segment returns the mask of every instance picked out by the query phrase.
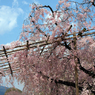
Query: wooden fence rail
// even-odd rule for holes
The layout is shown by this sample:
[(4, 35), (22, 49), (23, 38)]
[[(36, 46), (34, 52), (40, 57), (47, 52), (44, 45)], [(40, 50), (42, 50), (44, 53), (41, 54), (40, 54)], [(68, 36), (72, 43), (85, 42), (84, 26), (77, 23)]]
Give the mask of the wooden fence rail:
[[(49, 40), (49, 38), (45, 40), (40, 41), (30, 42), (28, 40), (28, 44), (27, 42), (22, 44), (22, 45), (17, 46), (12, 49), (8, 48), (6, 48), (3, 46), (1, 50), (0, 48), (0, 69), (2, 69), (3, 68), (5, 72), (10, 68), (12, 69), (9, 70), (13, 69), (11, 67), (11, 64), (13, 64), (13, 63), (9, 63), (8, 58), (8, 56), (10, 56), (16, 52), (19, 51), (26, 50), (27, 48), (27, 47), (31, 49), (32, 48), (36, 49), (39, 45), (40, 48), (42, 52), (44, 48), (45, 50), (50, 49), (53, 47), (49, 47), (49, 48), (45, 46), (48, 46), (52, 44), (53, 43), (54, 43), (58, 42), (62, 40), (62, 37), (65, 41), (66, 40), (72, 39), (77, 37), (78, 38), (82, 36), (78, 35), (79, 32), (76, 32), (74, 37), (73, 33), (69, 34), (65, 34), (65, 37), (64, 35), (62, 36), (55, 37), (53, 41)], [(89, 33), (87, 32), (92, 30), (94, 29), (88, 29), (90, 30), (86, 30), (82, 35), (84, 37), (91, 35), (95, 35), (95, 32), (91, 31), (93, 32)], [(15, 70), (17, 69), (13, 70), (13, 73)], [(11, 73), (12, 75), (12, 70)]]

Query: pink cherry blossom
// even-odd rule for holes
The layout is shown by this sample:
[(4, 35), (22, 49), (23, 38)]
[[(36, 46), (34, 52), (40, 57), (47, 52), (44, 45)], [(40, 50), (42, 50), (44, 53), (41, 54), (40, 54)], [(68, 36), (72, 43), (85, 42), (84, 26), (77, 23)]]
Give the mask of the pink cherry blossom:
[(63, 2), (64, 4), (64, 1), (59, 1), (60, 6)]

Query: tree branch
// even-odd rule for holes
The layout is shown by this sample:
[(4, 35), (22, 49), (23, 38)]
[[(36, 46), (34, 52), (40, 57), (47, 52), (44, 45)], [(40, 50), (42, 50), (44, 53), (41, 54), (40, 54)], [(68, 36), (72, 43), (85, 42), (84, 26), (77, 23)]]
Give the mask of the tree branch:
[[(51, 83), (53, 81), (57, 84), (62, 84), (68, 86), (74, 87), (75, 89), (75, 84), (76, 83), (67, 81), (59, 80), (58, 80), (51, 78)], [(42, 75), (42, 77), (47, 79), (48, 81), (50, 77), (46, 75), (45, 75), (40, 71), (41, 72), (37, 72)], [(89, 90), (90, 90), (92, 91), (91, 92), (95, 95), (95, 91), (94, 91), (90, 89), (92, 88), (90, 87), (86, 88)], [(78, 86), (79, 90), (82, 91), (83, 89), (83, 87), (82, 86)]]
[(79, 65), (80, 70), (81, 70), (93, 78), (95, 78), (95, 76), (94, 72), (87, 70), (83, 67), (81, 65), (79, 57), (78, 59), (77, 57), (78, 63), (80, 66)]
[(49, 6), (45, 5), (43, 6), (38, 7), (41, 8), (46, 7), (50, 9), (53, 15), (54, 18), (54, 12), (52, 8), (48, 5)]
[[(75, 88), (75, 83), (66, 81), (60, 80), (58, 80), (51, 78), (51, 81), (53, 81), (58, 84), (63, 84), (67, 86), (71, 86)], [(47, 80), (51, 77), (44, 75), (40, 70), (39, 75), (40, 73), (43, 77), (44, 78), (48, 79)], [(78, 89), (82, 91), (82, 88), (84, 87), (78, 86), (80, 88)]]

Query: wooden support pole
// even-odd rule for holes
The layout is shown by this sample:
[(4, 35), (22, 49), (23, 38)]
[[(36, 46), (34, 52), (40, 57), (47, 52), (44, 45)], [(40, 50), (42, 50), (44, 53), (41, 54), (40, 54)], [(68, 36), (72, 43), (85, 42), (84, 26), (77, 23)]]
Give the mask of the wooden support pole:
[(27, 46), (26, 53), (26, 59), (28, 55), (29, 45), (29, 41), (27, 39), (27, 41), (26, 48)]
[(7, 59), (8, 64), (11, 72), (12, 77), (13, 77), (13, 73), (10, 62), (9, 62), (7, 53), (5, 47), (3, 45), (3, 48), (5, 55)]
[(29, 41), (27, 39), (27, 50), (29, 50)]
[[(76, 91), (76, 95), (80, 95), (79, 94), (78, 81), (78, 72), (77, 65), (76, 56), (74, 56), (75, 66), (75, 83)], [(74, 38), (74, 43), (73, 41), (74, 45), (74, 50), (77, 50), (76, 42), (77, 40), (78, 39)], [(75, 32), (73, 35), (74, 36), (76, 36)]]

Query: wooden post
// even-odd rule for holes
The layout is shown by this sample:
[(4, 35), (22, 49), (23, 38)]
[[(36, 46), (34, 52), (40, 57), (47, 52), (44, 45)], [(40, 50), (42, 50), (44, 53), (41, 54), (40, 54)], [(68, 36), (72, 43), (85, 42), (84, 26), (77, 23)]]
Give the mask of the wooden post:
[(26, 59), (28, 55), (29, 45), (29, 41), (27, 39), (27, 41), (26, 48), (27, 46), (26, 53)]
[(3, 45), (3, 49), (8, 62), (11, 73), (12, 77), (13, 77), (13, 73), (10, 62), (9, 62), (7, 53), (5, 47)]
[[(76, 91), (76, 95), (79, 95), (79, 91), (78, 84), (78, 72), (77, 65), (76, 56), (74, 56), (75, 66), (75, 83)], [(77, 49), (76, 42), (76, 40), (78, 39), (74, 38), (74, 43), (73, 41), (74, 45), (74, 49), (76, 50)], [(73, 35), (74, 36), (76, 36), (75, 32)]]

